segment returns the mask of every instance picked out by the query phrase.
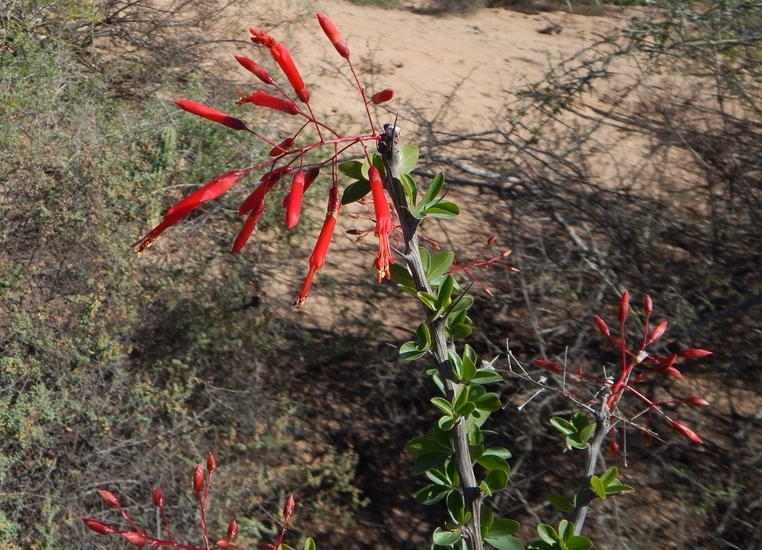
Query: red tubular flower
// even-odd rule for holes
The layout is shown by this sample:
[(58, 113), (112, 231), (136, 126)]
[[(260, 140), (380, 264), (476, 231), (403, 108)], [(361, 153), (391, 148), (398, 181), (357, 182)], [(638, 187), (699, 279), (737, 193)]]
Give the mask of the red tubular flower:
[(121, 534), (132, 546), (139, 547), (144, 547), (148, 542), (146, 538), (143, 534), (136, 532), (126, 532)]
[(200, 465), (197, 465), (194, 471), (193, 478), (193, 489), (199, 496), (202, 491), (204, 486), (205, 479), (203, 471)]
[(696, 433), (683, 424), (676, 421), (672, 421), (671, 424), (674, 429), (680, 433), (687, 439), (692, 442), (696, 444), (703, 444), (703, 442)]
[(614, 439), (612, 439), (612, 440), (609, 444), (609, 450), (610, 456), (612, 459), (616, 459), (618, 455), (619, 450), (619, 446), (618, 442)]
[(380, 104), (388, 101), (392, 99), (394, 95), (394, 89), (388, 88), (378, 92), (371, 97), (371, 102), (375, 104)]
[(249, 130), (244, 122), (234, 117), (225, 114), (210, 107), (191, 100), (175, 100), (174, 103), (179, 107), (193, 114), (220, 124), (235, 130)]
[(165, 215), (164, 219), (171, 217), (179, 211), (184, 210), (189, 206), (193, 205), (193, 209), (203, 203), (217, 198), (229, 190), (239, 182), (241, 177), (247, 172), (240, 170), (233, 170), (219, 176), (202, 187), (169, 209)]
[[(315, 167), (305, 172), (305, 179), (302, 194), (306, 192), (319, 174), (320, 170), (320, 167)], [(290, 199), (290, 192), (283, 198), (282, 205), (283, 209), (287, 208), (288, 203)]]
[(293, 88), (298, 98), (306, 105), (309, 101), (309, 93), (305, 86), (304, 82), (291, 57), (289, 50), (282, 44), (277, 42), (263, 30), (250, 29), (252, 42), (269, 48), (272, 56), (275, 61), (279, 66)]
[(350, 53), (349, 48), (339, 34), (336, 28), (330, 20), (324, 15), (316, 12), (316, 14), (320, 25), (326, 35), (334, 46), (338, 53), (344, 58), (349, 59)]
[(258, 91), (253, 94), (248, 95), (241, 98), (235, 102), (239, 105), (247, 103), (252, 103), (255, 105), (264, 107), (283, 112), (292, 115), (300, 114), (302, 112), (295, 103), (289, 100), (270, 95), (262, 91)]
[(235, 59), (247, 70), (256, 76), (262, 82), (269, 85), (274, 85), (274, 80), (268, 72), (251, 59), (244, 56), (235, 56)]
[(83, 523), (91, 530), (98, 534), (103, 535), (110, 535), (115, 534), (119, 532), (116, 528), (111, 525), (102, 522), (96, 519), (92, 518), (82, 518)]
[(308, 297), (314, 275), (324, 265), (326, 256), (336, 224), (339, 215), (341, 204), (339, 196), (338, 188), (334, 186), (330, 191), (326, 218), (312, 253), (309, 260), (309, 264), (310, 268), (301, 290), (299, 294), (292, 304), (298, 309)]
[(701, 397), (689, 397), (688, 402), (692, 405), (698, 407), (705, 407), (710, 405), (710, 403), (705, 399)]
[(113, 508), (120, 508), (120, 504), (115, 494), (107, 490), (99, 490), (98, 493), (101, 498), (106, 505)]
[(131, 245), (138, 254), (145, 252), (158, 238), (165, 230), (179, 222), (204, 202), (215, 199), (237, 184), (241, 177), (248, 172), (241, 170), (233, 170), (214, 179), (175, 205), (166, 212), (161, 223), (142, 238)]
[(289, 229), (294, 227), (298, 222), (302, 205), (302, 200), (305, 182), (305, 174), (302, 170), (298, 170), (295, 174), (293, 178), (290, 191), (287, 197), (286, 214), (286, 225)]
[(646, 316), (650, 316), (653, 310), (653, 303), (651, 297), (647, 294), (645, 295), (644, 304), (644, 311)]
[(264, 197), (254, 205), (237, 236), (234, 242), (231, 254), (239, 252), (249, 239), (264, 211), (266, 203)]
[(391, 279), (390, 268), (390, 263), (393, 261), (391, 255), (388, 238), (393, 228), (388, 202), (386, 198), (378, 169), (372, 165), (369, 170), (369, 179), (371, 191), (374, 203), (374, 209), (376, 220), (376, 231), (379, 241), (378, 253), (375, 264), (378, 276), (378, 282), (382, 281), (384, 277)]

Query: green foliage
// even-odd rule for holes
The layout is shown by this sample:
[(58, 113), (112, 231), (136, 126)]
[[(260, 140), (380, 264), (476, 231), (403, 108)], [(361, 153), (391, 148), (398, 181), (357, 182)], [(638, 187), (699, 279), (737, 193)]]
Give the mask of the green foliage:
[(586, 413), (578, 412), (572, 415), (569, 421), (559, 417), (552, 418), (550, 422), (555, 428), (565, 436), (565, 449), (587, 449), (589, 440), (594, 436), (596, 424), (590, 423)]

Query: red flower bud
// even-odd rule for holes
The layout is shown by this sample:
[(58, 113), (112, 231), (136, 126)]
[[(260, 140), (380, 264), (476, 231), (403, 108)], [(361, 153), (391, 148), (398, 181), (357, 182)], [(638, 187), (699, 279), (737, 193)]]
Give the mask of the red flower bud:
[(289, 166), (285, 166), (266, 173), (261, 179), (257, 188), (243, 201), (239, 207), (239, 215), (245, 215), (251, 212), (256, 205), (260, 203), (274, 186), (278, 183), (282, 176), (291, 172), (292, 168)]
[(292, 136), (283, 140), (280, 144), (273, 147), (269, 153), (269, 157), (274, 157), (279, 156), (287, 152), (288, 149), (292, 146), (295, 140)]
[(252, 94), (242, 97), (235, 102), (239, 105), (247, 103), (251, 103), (255, 105), (277, 110), (292, 115), (296, 115), (301, 113), (301, 111), (295, 103), (289, 100), (270, 95), (260, 90)]
[(703, 444), (703, 442), (696, 433), (683, 424), (676, 421), (672, 421), (672, 427), (690, 441), (696, 444)]
[(712, 355), (711, 351), (700, 349), (686, 349), (679, 352), (678, 353), (679, 356), (690, 359), (705, 357), (705, 356)]
[(552, 372), (559, 373), (563, 372), (563, 368), (551, 361), (544, 360), (540, 359), (535, 359), (534, 362), (537, 366), (545, 370)]
[(265, 544), (260, 545), (259, 550), (277, 550), (275, 546), (273, 544), (267, 543), (263, 543)]
[(265, 46), (269, 48), (272, 56), (283, 72), (299, 98), (305, 104), (309, 102), (309, 93), (305, 86), (302, 78), (291, 57), (289, 50), (282, 44), (277, 42), (263, 30), (249, 29), (252, 35), (251, 39), (253, 43)]
[(655, 367), (654, 372), (658, 373), (663, 372), (672, 367), (675, 362), (677, 358), (677, 354), (674, 354), (669, 356), (661, 358)]
[(653, 310), (653, 303), (651, 298), (647, 293), (644, 300), (644, 311), (646, 316), (650, 316)]
[(227, 532), (227, 537), (230, 541), (234, 540), (237, 536), (238, 532), (238, 525), (236, 521), (237, 520), (233, 520), (229, 525)]
[(146, 545), (148, 541), (144, 535), (140, 533), (136, 532), (126, 532), (121, 535), (132, 545), (136, 547), (142, 547)]
[(232, 170), (221, 175), (209, 182), (169, 209), (164, 216), (165, 220), (171, 217), (179, 211), (186, 211), (185, 216), (188, 213), (187, 208), (193, 206), (191, 211), (203, 203), (217, 198), (229, 190), (239, 182), (241, 177), (248, 172), (241, 170)]
[(696, 397), (689, 397), (688, 402), (692, 405), (698, 407), (703, 407), (711, 405), (708, 401), (701, 397), (694, 396)]
[(379, 104), (384, 103), (392, 99), (394, 95), (393, 89), (388, 88), (378, 92), (371, 97), (371, 102), (375, 104)]
[(678, 379), (682, 379), (682, 375), (679, 370), (672, 366), (666, 368), (664, 372), (668, 375), (674, 377)]
[(625, 290), (622, 295), (620, 300), (619, 311), (618, 317), (620, 325), (625, 323), (628, 316), (629, 310), (629, 294), (627, 290)]
[(157, 487), (153, 487), (152, 493), (152, 497), (154, 505), (159, 508), (163, 507), (165, 502), (163, 494), (161, 490)]
[(288, 522), (292, 516), (295, 510), (295, 499), (293, 494), (290, 494), (288, 497), (283, 509), (284, 522)]
[(113, 508), (120, 508), (120, 504), (115, 494), (107, 490), (99, 490), (98, 493), (101, 498), (106, 505)]
[(610, 335), (610, 331), (605, 322), (602, 318), (596, 315), (595, 317), (595, 321), (598, 328), (601, 333), (604, 337), (609, 337)]
[(646, 345), (649, 345), (658, 341), (665, 332), (668, 324), (668, 321), (664, 321), (658, 325), (653, 331), (647, 340)]
[(92, 518), (82, 518), (83, 523), (91, 530), (98, 534), (103, 535), (109, 535), (114, 534), (119, 532), (116, 528), (109, 524), (104, 523), (96, 519)]
[(230, 541), (226, 539), (219, 539), (215, 544), (217, 549), (218, 548), (222, 550), (226, 550), (231, 547), (230, 546)]
[(207, 470), (210, 474), (215, 472), (217, 468), (216, 461), (216, 460), (212, 452), (208, 452), (207, 463)]
[(319, 13), (315, 13), (324, 32), (334, 46), (338, 53), (344, 58), (349, 59), (350, 53), (349, 49), (344, 41), (340, 36), (337, 30), (331, 21), (325, 16)]
[(616, 459), (618, 455), (619, 449), (619, 445), (616, 440), (612, 439), (610, 443), (609, 444), (609, 450), (610, 456), (612, 459)]
[(252, 60), (244, 56), (235, 56), (235, 59), (246, 69), (253, 74), (264, 83), (270, 85), (274, 85), (274, 81), (268, 72)]
[(174, 103), (182, 109), (201, 117), (220, 124), (235, 130), (246, 130), (248, 129), (244, 122), (234, 117), (225, 114), (212, 108), (197, 102), (190, 100), (175, 100)]
[(193, 491), (200, 495), (204, 487), (205, 480), (203, 471), (200, 465), (197, 465), (194, 471), (193, 478)]
[(321, 168), (317, 166), (312, 168), (305, 173), (304, 189), (305, 193), (318, 176)]
[(652, 435), (650, 431), (646, 430), (645, 429), (642, 433), (642, 439), (643, 443), (646, 447), (650, 447), (652, 443)]

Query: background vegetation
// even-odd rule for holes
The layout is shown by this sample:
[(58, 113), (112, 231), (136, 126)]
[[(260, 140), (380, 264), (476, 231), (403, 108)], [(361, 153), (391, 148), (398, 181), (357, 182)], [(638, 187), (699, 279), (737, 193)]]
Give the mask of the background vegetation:
[[(167, 198), (261, 153), (211, 125), (176, 113), (159, 98), (176, 94), (218, 103), (219, 84), (197, 69), (210, 40), (203, 25), (223, 13), (217, 3), (185, 2), (163, 11), (148, 3), (26, 0), (0, 5), (0, 483), (0, 544), (5, 548), (105, 548), (118, 543), (87, 532), (78, 518), (103, 514), (95, 489), (113, 489), (146, 525), (155, 520), (149, 497), (151, 484), (162, 485), (176, 531), (194, 532), (196, 522), (189, 495), (191, 466), (214, 448), (221, 466), (213, 509), (222, 530), (233, 515), (241, 522), (241, 542), (251, 548), (276, 529), (273, 516), (289, 491), (298, 494), (298, 514), (292, 535), (313, 534), (321, 547), (419, 547), (431, 529), (427, 512), (408, 497), (419, 484), (401, 447), (427, 427), (421, 377), (396, 363), (396, 351), (380, 343), (376, 325), (347, 319), (328, 331), (309, 330), (269, 312), (257, 271), (279, 269), (286, 252), (254, 246), (236, 258), (227, 255), (234, 212), (222, 202), (166, 236), (164, 246), (138, 261), (127, 250), (132, 241), (162, 214)], [(700, 5), (673, 3), (655, 19), (638, 19), (619, 40), (604, 40), (507, 103), (504, 115), (494, 128), (453, 140), (440, 121), (421, 121), (420, 143), (432, 166), (451, 165), (453, 181), (480, 191), (497, 226), (507, 227), (520, 275), (490, 274), (498, 299), (482, 299), (474, 344), (480, 351), (503, 352), (506, 336), (520, 359), (569, 357), (593, 365), (608, 360), (588, 320), (623, 287), (650, 292), (676, 329), (667, 344), (706, 347), (717, 353), (704, 372), (693, 373), (697, 391), (716, 403), (712, 411), (691, 421), (708, 444), (701, 450), (659, 444), (647, 450), (631, 437), (628, 478), (639, 491), (620, 509), (601, 509), (590, 526), (599, 548), (753, 548), (759, 535), (760, 437), (760, 204), (762, 123), (759, 96), (762, 19), (754, 2), (735, 1)], [(498, 504), (504, 514), (521, 520), (552, 513), (541, 508), (549, 488), (566, 472), (556, 461), (558, 443), (544, 421), (564, 405), (547, 396), (521, 415), (514, 411), (526, 392), (509, 378), (501, 390), (509, 406), (500, 430), (515, 455), (513, 489)], [(592, 162), (611, 127), (649, 143), (651, 154), (613, 188)], [(579, 109), (581, 94), (596, 94), (620, 62), (638, 62), (641, 76), (601, 103), (600, 113)], [(686, 79), (665, 87), (664, 75), (677, 73)], [(109, 44), (107, 55), (95, 43)]]

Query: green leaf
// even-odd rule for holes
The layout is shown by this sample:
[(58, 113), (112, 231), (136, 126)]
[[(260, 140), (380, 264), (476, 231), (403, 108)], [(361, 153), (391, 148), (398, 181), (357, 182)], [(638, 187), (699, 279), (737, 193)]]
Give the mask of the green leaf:
[(440, 172), (435, 175), (435, 176), (421, 201), (420, 208), (423, 210), (435, 202), (444, 185), (444, 174)]
[(567, 540), (571, 536), (573, 536), (574, 532), (574, 525), (566, 520), (562, 520), (559, 524), (558, 532), (559, 538), (563, 541)]
[(474, 364), (476, 364), (477, 360), (477, 355), (475, 351), (470, 345), (466, 344), (464, 347), (463, 351), (463, 355), (464, 359), (467, 358)]
[(454, 298), (454, 302), (449, 312), (456, 312), (469, 309), (474, 303), (474, 297), (468, 294), (462, 294), (455, 299)]
[(411, 361), (419, 358), (423, 356), (428, 353), (428, 349), (422, 349), (418, 342), (408, 341), (401, 346), (399, 351), (399, 355), (405, 360)]
[(443, 279), (440, 285), (437, 293), (436, 308), (438, 310), (445, 308), (451, 301), (451, 296), (455, 283), (454, 278), (450, 275), (446, 275)]
[(403, 174), (409, 174), (415, 167), (419, 158), (419, 148), (413, 145), (406, 144), (399, 148), (400, 158), (400, 172)]
[(505, 459), (485, 452), (485, 454), (480, 457), (477, 463), (489, 472), (496, 470), (502, 471), (509, 475), (510, 471), (510, 467)]
[(279, 548), (279, 550), (294, 550), (293, 548), (286, 544), (282, 543)]
[(598, 476), (592, 476), (590, 480), (590, 485), (594, 492), (600, 499), (605, 500), (606, 496), (606, 490), (601, 480)]
[(460, 541), (462, 536), (461, 529), (457, 529), (453, 531), (444, 531), (440, 528), (437, 528), (433, 534), (433, 539), (434, 543), (442, 546), (446, 546), (455, 544)]
[[(452, 327), (450, 331), (450, 335), (453, 340), (460, 340), (466, 338), (472, 334), (473, 330), (470, 326), (463, 324), (457, 324)], [(481, 381), (476, 383), (482, 383)]]
[(439, 397), (435, 397), (431, 399), (431, 403), (440, 410), (443, 414), (452, 416), (453, 412), (453, 406), (450, 402), (443, 398)]
[(503, 380), (501, 376), (496, 372), (493, 369), (479, 368), (471, 380), (472, 383), (481, 385), (485, 384), (501, 382)]
[(356, 181), (346, 187), (342, 195), (341, 204), (346, 205), (357, 201), (367, 195), (370, 191), (370, 186), (368, 180), (361, 179), (361, 180)]
[(424, 473), (430, 469), (443, 463), (451, 454), (444, 452), (440, 454), (429, 454), (418, 456), (415, 462), (415, 473), (419, 475)]
[(431, 256), (428, 250), (423, 247), (419, 247), (419, 251), (421, 258), (422, 265), (424, 273), (430, 272), (431, 260)]
[(563, 434), (567, 436), (572, 435), (577, 433), (577, 431), (573, 425), (568, 421), (562, 418), (558, 417), (554, 417), (549, 421), (555, 428)]
[[(416, 210), (417, 196), (417, 187), (414, 179), (408, 174), (403, 173), (400, 180), (406, 196), (409, 208), (412, 210), (410, 211)], [(414, 216), (419, 219), (419, 216)]]
[(615, 467), (611, 467), (600, 477), (601, 481), (606, 488), (613, 483), (616, 479), (618, 475), (618, 469)]
[(339, 164), (339, 171), (343, 174), (352, 179), (358, 180), (365, 179), (367, 180), (367, 171), (364, 175), (362, 169), (364, 163), (356, 160), (349, 160), (351, 161), (346, 161)]
[(568, 550), (588, 550), (592, 548), (592, 544), (591, 540), (585, 537), (577, 535), (573, 535), (566, 540), (566, 543)]
[(305, 541), (304, 546), (304, 550), (316, 550), (316, 545), (314, 541), (311, 537), (308, 537)]
[(447, 510), (452, 520), (460, 526), (466, 517), (462, 496), (458, 491), (453, 491), (448, 494), (446, 500)]
[(392, 277), (392, 281), (399, 285), (410, 287), (414, 287), (415, 283), (410, 272), (408, 268), (396, 263), (390, 265), (390, 270)]
[(495, 549), (498, 550), (523, 550), (523, 545), (518, 539), (512, 536), (500, 537), (488, 535), (485, 538), (485, 542)]
[(606, 495), (616, 495), (625, 492), (635, 490), (630, 486), (625, 485), (618, 481), (615, 481), (606, 488)]
[(437, 298), (430, 293), (423, 291), (419, 291), (416, 295), (423, 304), (429, 309), (436, 312), (439, 308), (437, 306)]
[(502, 537), (516, 534), (520, 529), (520, 524), (516, 521), (508, 519), (495, 519), (488, 532), (488, 536), (497, 536)]
[(460, 371), (461, 380), (465, 382), (469, 381), (473, 378), (477, 371), (476, 367), (472, 359), (464, 352), (462, 363)]
[(543, 541), (549, 544), (553, 544), (557, 541), (558, 537), (553, 527), (549, 525), (545, 524), (540, 524), (537, 528), (538, 534)]
[(528, 550), (557, 550), (558, 546), (541, 541), (533, 541), (528, 548)]
[(432, 205), (421, 209), (421, 213), (425, 215), (441, 219), (453, 219), (458, 216), (460, 212), (459, 208), (456, 204), (449, 201), (440, 201)]
[(483, 411), (495, 412), (501, 409), (501, 405), (499, 397), (497, 393), (491, 392), (486, 394), (482, 397), (478, 399), (472, 399), (475, 403), (477, 408)]
[(429, 269), (426, 273), (427, 280), (432, 281), (444, 275), (451, 267), (455, 256), (454, 252), (450, 251), (443, 252), (438, 252), (431, 256)]
[(467, 401), (455, 409), (455, 416), (460, 417), (466, 417), (476, 410), (476, 406), (473, 402)]
[(567, 513), (571, 513), (574, 511), (575, 507), (573, 503), (561, 495), (554, 493), (549, 496), (549, 501), (554, 507), (563, 512)]
[(456, 420), (453, 416), (444, 416), (439, 419), (437, 426), (444, 431), (448, 431), (452, 429), (455, 424)]
[(506, 449), (502, 447), (490, 447), (483, 452), (483, 455), (494, 456), (502, 458), (506, 460), (512, 457), (511, 452)]
[(589, 420), (586, 414), (582, 412), (577, 412), (572, 415), (570, 419), (571, 424), (575, 427), (577, 432), (582, 432), (582, 430), (590, 424)]
[(597, 425), (593, 423), (588, 425), (580, 431), (580, 435), (579, 439), (583, 442), (587, 442), (594, 434)]
[(505, 471), (501, 470), (493, 470), (485, 477), (484, 481), (490, 489), (490, 493), (498, 492), (502, 490), (506, 487), (508, 480), (508, 475)]
[(482, 538), (486, 537), (487, 534), (494, 521), (494, 515), (491, 509), (487, 505), (482, 505), (481, 510), (481, 528)]
[(444, 498), (448, 494), (451, 489), (445, 487), (434, 485), (429, 485), (417, 491), (413, 495), (414, 500), (425, 505), (430, 505)]
[(405, 445), (405, 448), (412, 453), (417, 456), (432, 454), (441, 454), (443, 453), (448, 454), (452, 450), (448, 447), (443, 445), (438, 441), (428, 436), (427, 437), (417, 438), (413, 439)]

